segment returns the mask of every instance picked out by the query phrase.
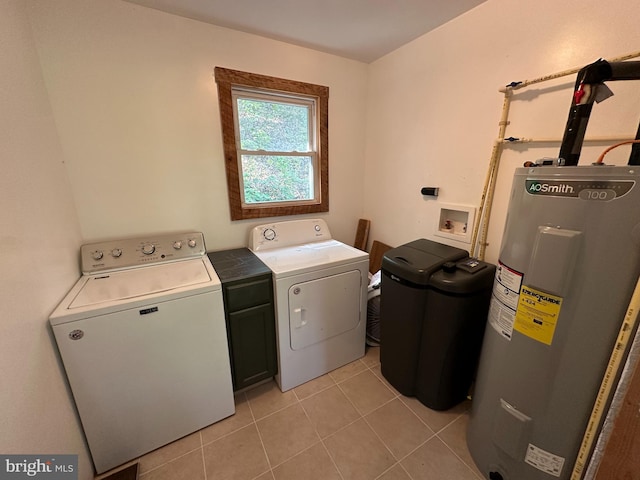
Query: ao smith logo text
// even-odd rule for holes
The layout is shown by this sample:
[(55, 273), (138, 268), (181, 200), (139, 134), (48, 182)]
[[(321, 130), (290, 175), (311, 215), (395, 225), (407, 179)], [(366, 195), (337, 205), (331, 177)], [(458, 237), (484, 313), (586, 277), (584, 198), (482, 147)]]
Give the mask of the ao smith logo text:
[(554, 183), (556, 184), (546, 183), (532, 182), (528, 189), (529, 192), (542, 193), (565, 194), (572, 196), (575, 190), (573, 186), (567, 184), (561, 183)]
[(575, 198), (579, 198), (583, 200), (591, 200), (608, 201), (621, 197), (630, 191), (635, 184), (635, 181), (623, 180), (619, 181), (613, 180), (567, 180), (561, 181), (557, 180), (527, 179), (525, 183), (525, 189), (528, 194), (532, 195)]

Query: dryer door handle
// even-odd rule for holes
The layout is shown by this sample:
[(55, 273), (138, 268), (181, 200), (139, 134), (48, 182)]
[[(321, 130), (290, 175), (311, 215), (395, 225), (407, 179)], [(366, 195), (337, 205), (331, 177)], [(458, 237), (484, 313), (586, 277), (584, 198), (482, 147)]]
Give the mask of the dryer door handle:
[(307, 324), (307, 320), (305, 318), (305, 314), (304, 316), (305, 309), (301, 307), (300, 307), (293, 309), (293, 319), (292, 317), (294, 327), (296, 328), (300, 328), (306, 325)]

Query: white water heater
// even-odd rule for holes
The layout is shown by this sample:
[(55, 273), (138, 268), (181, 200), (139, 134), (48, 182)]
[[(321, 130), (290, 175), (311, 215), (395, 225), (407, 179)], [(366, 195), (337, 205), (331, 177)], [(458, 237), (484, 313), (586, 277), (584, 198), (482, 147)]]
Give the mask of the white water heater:
[(516, 169), (475, 389), (468, 433), (469, 450), (483, 475), (492, 480), (546, 480), (570, 478), (600, 385), (640, 271), (640, 166), (607, 166), (600, 164), (588, 166), (534, 167)]

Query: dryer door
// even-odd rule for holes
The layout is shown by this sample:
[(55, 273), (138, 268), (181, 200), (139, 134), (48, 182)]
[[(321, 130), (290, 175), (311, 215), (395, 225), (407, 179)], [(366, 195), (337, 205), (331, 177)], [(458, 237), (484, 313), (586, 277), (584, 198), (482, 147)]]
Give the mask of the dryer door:
[(289, 288), (289, 319), (291, 350), (299, 350), (343, 333), (357, 327), (360, 321), (361, 290), (361, 273), (358, 269), (338, 274), (295, 284)]

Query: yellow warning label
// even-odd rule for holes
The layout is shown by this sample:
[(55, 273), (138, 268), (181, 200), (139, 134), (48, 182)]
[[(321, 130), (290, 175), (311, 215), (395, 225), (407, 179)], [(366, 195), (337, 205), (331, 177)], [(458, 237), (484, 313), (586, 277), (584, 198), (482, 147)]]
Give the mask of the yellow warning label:
[(533, 339), (551, 346), (556, 326), (557, 320), (560, 312), (562, 301), (562, 297), (555, 296), (535, 289), (527, 286), (523, 285), (520, 291), (519, 301), (514, 323), (514, 330)]

